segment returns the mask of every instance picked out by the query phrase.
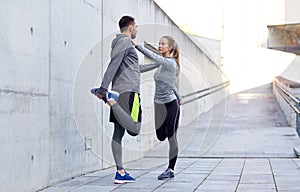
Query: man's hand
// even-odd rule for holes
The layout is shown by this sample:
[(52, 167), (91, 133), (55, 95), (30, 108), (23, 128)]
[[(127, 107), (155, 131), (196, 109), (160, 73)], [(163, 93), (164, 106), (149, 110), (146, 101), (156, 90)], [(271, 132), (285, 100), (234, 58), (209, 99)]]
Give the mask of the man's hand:
[(98, 93), (97, 94), (98, 88), (93, 88), (92, 90), (91, 88), (91, 93), (100, 99), (104, 98), (103, 97), (103, 96)]
[(102, 96), (100, 97), (102, 98), (103, 96), (104, 98), (107, 93), (108, 92), (107, 89), (106, 89), (102, 87), (100, 87), (100, 88), (96, 90), (96, 95)]

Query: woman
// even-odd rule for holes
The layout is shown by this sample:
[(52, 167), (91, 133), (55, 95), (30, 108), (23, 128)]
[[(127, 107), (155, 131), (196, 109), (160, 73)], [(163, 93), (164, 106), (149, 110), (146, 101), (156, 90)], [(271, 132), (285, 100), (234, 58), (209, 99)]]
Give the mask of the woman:
[(176, 135), (178, 124), (180, 110), (179, 106), (182, 102), (181, 97), (175, 85), (180, 70), (179, 55), (179, 51), (178, 46), (176, 42), (173, 37), (169, 36), (162, 36), (159, 42), (158, 51), (161, 54), (157, 54), (140, 45), (138, 45), (132, 42), (135, 47), (142, 53), (152, 59), (158, 64), (160, 65), (154, 75), (155, 85), (154, 108), (155, 106), (155, 121), (156, 135), (159, 140), (163, 141), (168, 137), (169, 147), (169, 161), (168, 168), (162, 173), (158, 177), (159, 180), (161, 180), (174, 177), (174, 169), (176, 162), (178, 154), (178, 147)]

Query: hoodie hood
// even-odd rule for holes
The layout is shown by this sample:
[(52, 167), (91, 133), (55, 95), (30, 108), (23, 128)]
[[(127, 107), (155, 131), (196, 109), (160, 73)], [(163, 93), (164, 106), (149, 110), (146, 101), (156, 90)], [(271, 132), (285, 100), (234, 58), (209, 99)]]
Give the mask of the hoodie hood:
[(123, 40), (125, 38), (129, 38), (129, 36), (125, 34), (117, 34), (115, 39), (113, 39), (111, 46), (112, 49), (114, 49), (118, 41), (119, 42), (121, 40)]
[(131, 44), (130, 37), (128, 35), (124, 34), (117, 34), (115, 39), (113, 39), (111, 46), (112, 50), (111, 51), (111, 57), (113, 57), (115, 55), (120, 53), (121, 52), (125, 51), (129, 48), (132, 47), (132, 42)]

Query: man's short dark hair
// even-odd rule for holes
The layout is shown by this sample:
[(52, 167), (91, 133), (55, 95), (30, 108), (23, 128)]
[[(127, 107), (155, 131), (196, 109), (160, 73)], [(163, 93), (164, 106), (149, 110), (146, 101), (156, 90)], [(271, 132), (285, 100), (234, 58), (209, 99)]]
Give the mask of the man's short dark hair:
[(119, 21), (119, 27), (122, 33), (129, 25), (130, 25), (134, 23), (135, 22), (135, 18), (134, 18), (130, 16), (123, 16)]

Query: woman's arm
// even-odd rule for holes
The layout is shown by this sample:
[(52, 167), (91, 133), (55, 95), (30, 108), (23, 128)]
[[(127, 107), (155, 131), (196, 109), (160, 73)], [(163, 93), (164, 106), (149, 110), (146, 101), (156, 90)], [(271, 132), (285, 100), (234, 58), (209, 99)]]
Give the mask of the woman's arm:
[(182, 103), (182, 98), (176, 86), (172, 86), (173, 92), (174, 92), (177, 99), (180, 104)]
[(173, 65), (173, 59), (164, 57), (160, 55), (153, 52), (141, 45), (136, 45), (135, 47), (142, 53), (148, 57), (152, 59), (159, 64), (169, 65)]

